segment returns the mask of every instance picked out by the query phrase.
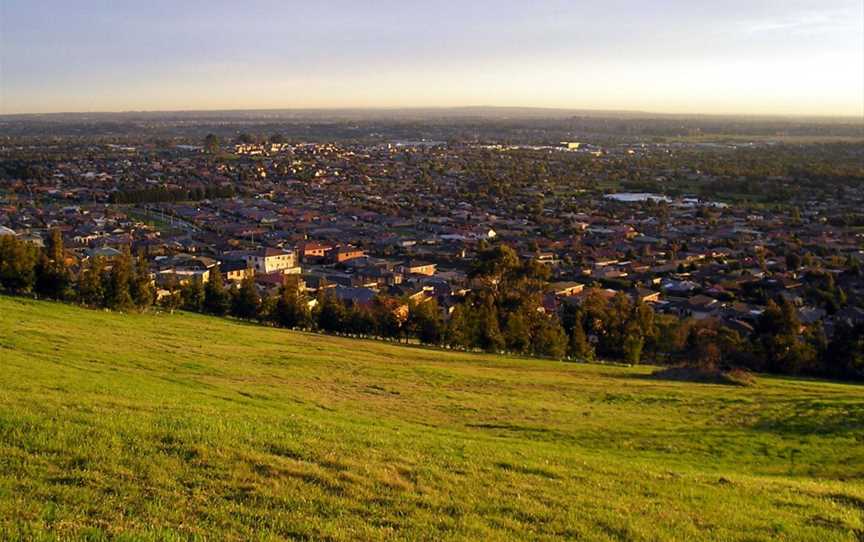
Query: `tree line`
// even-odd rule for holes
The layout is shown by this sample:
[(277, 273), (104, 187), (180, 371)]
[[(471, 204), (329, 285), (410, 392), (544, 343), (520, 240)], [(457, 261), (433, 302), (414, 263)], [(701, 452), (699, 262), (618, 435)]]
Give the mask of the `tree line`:
[[(447, 311), (442, 310), (433, 296), (418, 302), (379, 297), (370, 304), (345, 303), (329, 287), (319, 286), (315, 304), (300, 287), (298, 277), (288, 277), (275, 295), (260, 295), (252, 276), (231, 287), (225, 284), (218, 268), (212, 269), (206, 282), (169, 280), (157, 305), (168, 311), (179, 309), (218, 316), (231, 316), (279, 327), (353, 336), (415, 341), (447, 348), (581, 361), (613, 360), (634, 364), (647, 360), (654, 363), (695, 365), (703, 369), (743, 368), (780, 374), (825, 376), (844, 379), (864, 379), (864, 326), (837, 321), (830, 341), (821, 323), (803, 327), (793, 304), (786, 299), (769, 300), (752, 333), (744, 335), (716, 319), (696, 320), (655, 313), (651, 306), (619, 292), (610, 297), (607, 292), (589, 288), (579, 303), (566, 303), (559, 309), (543, 305), (549, 271), (536, 261), (520, 259), (514, 250), (504, 244), (481, 248), (470, 272), (471, 292)], [(147, 309), (158, 301), (147, 262), (143, 255), (133, 256), (128, 246), (110, 261), (97, 257), (86, 260), (75, 273), (67, 264), (60, 231), (52, 230), (44, 249), (10, 235), (0, 237), (0, 288), (10, 293), (25, 294), (122, 311)]]
[(119, 204), (160, 203), (190, 201), (198, 201), (209, 199), (232, 198), (235, 194), (234, 186), (226, 186), (212, 186), (187, 188), (169, 188), (161, 187), (131, 190), (121, 190), (110, 193), (110, 203)]

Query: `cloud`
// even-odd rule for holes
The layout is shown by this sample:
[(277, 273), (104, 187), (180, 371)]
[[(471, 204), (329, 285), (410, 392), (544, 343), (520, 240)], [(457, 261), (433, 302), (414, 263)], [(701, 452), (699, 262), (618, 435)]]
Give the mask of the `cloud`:
[(744, 21), (738, 24), (744, 31), (751, 34), (772, 33), (787, 33), (816, 35), (847, 31), (861, 30), (862, 18), (860, 13), (856, 13), (845, 10), (836, 10), (829, 12), (807, 12), (792, 14), (786, 16)]

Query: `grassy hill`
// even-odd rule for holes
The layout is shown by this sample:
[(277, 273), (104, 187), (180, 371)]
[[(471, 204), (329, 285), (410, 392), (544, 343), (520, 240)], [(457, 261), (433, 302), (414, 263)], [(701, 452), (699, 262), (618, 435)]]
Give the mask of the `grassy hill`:
[(864, 388), (842, 384), (765, 377), (749, 388), (666, 382), (646, 378), (651, 369), (518, 360), (421, 349), (288, 332), (193, 315), (122, 315), (0, 296), (0, 539), (244, 540), (312, 539), (317, 540), (506, 540), (581, 539), (596, 540), (862, 540), (864, 536)]

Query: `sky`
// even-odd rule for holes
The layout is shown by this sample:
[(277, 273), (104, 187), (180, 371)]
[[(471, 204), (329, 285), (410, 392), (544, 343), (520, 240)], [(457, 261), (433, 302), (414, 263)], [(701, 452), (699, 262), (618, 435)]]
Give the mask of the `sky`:
[(864, 116), (864, 0), (723, 0), (717, 3), (694, 0), (424, 0), (247, 0), (243, 1), (201, 0), (0, 0), (0, 114), (59, 112), (296, 108), (508, 106), (719, 114)]

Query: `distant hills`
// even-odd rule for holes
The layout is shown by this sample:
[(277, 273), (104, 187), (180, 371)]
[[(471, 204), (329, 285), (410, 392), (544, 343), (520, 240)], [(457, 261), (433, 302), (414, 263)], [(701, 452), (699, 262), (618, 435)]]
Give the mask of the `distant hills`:
[(461, 107), (376, 108), (278, 109), (159, 111), (81, 112), (0, 115), (0, 120), (47, 120), (64, 122), (96, 121), (169, 120), (181, 119), (192, 120), (205, 120), (217, 117), (229, 120), (314, 121), (343, 121), (451, 119), (526, 120), (582, 118), (635, 119), (723, 120), (732, 121), (777, 121), (827, 123), (852, 123), (864, 125), (864, 117), (844, 117), (721, 115), (672, 114), (642, 111), (574, 109), (523, 107), (466, 106)]

